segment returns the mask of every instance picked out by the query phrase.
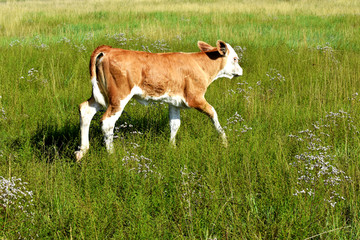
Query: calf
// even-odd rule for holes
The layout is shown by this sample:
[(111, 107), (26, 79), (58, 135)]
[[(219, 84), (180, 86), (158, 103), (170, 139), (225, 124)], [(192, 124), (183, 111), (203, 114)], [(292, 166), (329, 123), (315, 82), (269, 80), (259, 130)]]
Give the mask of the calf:
[(92, 95), (90, 99), (80, 104), (79, 109), (80, 114), (81, 146), (75, 153), (76, 159), (80, 160), (89, 149), (89, 128), (91, 120), (97, 111), (103, 108), (107, 109), (101, 119), (105, 144), (109, 153), (113, 152), (113, 132), (115, 123), (132, 97), (145, 105), (148, 101), (159, 101), (168, 103), (169, 107), (170, 125), (171, 132), (169, 141), (175, 146), (175, 137), (180, 125), (180, 108), (194, 108), (210, 117), (216, 129), (222, 138), (223, 144), (227, 147), (227, 141), (225, 133), (220, 124), (215, 109), (206, 101), (204, 96), (209, 85), (215, 80), (222, 77), (232, 78), (236, 76), (242, 75), (242, 69), (239, 65), (238, 56), (232, 47), (228, 44), (219, 40), (214, 47), (202, 41), (197, 42), (201, 52), (193, 53), (152, 53), (119, 49), (108, 46), (101, 46), (95, 49), (91, 56), (90, 63), (90, 71), (92, 86)]

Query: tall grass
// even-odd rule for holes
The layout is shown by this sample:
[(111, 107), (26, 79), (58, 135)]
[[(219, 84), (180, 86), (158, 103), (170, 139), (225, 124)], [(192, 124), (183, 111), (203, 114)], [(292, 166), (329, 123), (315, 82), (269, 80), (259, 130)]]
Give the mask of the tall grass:
[[(359, 239), (359, 132), (360, 52), (358, 2), (337, 0), (323, 6), (322, 1), (255, 1), (251, 3), (210, 1), (97, 1), (72, 3), (65, 1), (8, 1), (0, 4), (0, 97), (0, 177), (0, 226), (2, 238), (164, 239), (303, 239), (313, 237), (320, 239)], [(160, 104), (145, 107), (134, 101), (130, 102), (116, 125), (115, 154), (108, 155), (103, 144), (100, 122), (101, 113), (96, 115), (91, 125), (89, 154), (78, 165), (74, 160), (74, 152), (79, 144), (78, 104), (90, 97), (91, 91), (88, 69), (89, 56), (94, 48), (102, 44), (129, 49), (155, 52), (172, 51), (197, 51), (196, 42), (201, 39), (213, 45), (218, 38), (228, 42), (238, 51), (245, 76), (232, 80), (219, 79), (208, 88), (206, 98), (216, 109), (229, 141), (229, 147), (224, 149), (209, 119), (195, 110), (181, 111), (182, 125), (177, 136), (177, 149), (169, 147), (168, 106)], [(9, 197), (19, 195), (19, 200)]]

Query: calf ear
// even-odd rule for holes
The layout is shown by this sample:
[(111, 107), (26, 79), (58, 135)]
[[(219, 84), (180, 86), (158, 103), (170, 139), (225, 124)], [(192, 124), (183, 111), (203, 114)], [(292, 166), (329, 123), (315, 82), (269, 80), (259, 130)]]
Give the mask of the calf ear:
[(217, 49), (219, 53), (223, 56), (225, 56), (227, 52), (227, 47), (226, 43), (220, 40), (218, 40), (216, 46), (217, 44)]
[(202, 41), (198, 41), (198, 43), (197, 43), (199, 48), (202, 52), (213, 51), (215, 48), (212, 46)]

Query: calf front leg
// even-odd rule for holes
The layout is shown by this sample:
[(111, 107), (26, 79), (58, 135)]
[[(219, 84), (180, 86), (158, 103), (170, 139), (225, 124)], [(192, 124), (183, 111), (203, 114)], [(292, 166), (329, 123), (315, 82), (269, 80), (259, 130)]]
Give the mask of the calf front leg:
[(218, 119), (218, 116), (215, 110), (205, 99), (201, 99), (201, 100), (194, 102), (197, 103), (193, 107), (199, 111), (204, 113), (208, 116), (209, 116), (213, 123), (215, 128), (219, 134), (221, 136), (224, 147), (228, 147), (228, 143), (225, 132), (221, 126)]
[(181, 123), (180, 116), (180, 109), (177, 107), (170, 105), (169, 106), (169, 116), (170, 132), (171, 130), (170, 137), (170, 143), (175, 147), (176, 147), (175, 138), (176, 135)]

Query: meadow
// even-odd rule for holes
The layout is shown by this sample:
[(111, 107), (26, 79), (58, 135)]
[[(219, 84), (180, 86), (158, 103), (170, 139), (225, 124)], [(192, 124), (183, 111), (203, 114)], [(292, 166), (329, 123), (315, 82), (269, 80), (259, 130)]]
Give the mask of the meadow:
[[(251, 1), (180, 1), (174, 0), (92, 1), (1, 1), (0, 8), (0, 239), (360, 239), (360, 158), (360, 122), (360, 2), (356, 0), (310, 1), (255, 0)], [(74, 153), (80, 144), (78, 105), (92, 95), (88, 67), (91, 53), (99, 44), (128, 49), (155, 52), (196, 52), (198, 39), (214, 45), (218, 39), (230, 43), (238, 53), (244, 76), (232, 79), (218, 79), (207, 89), (206, 98), (215, 108), (228, 137), (229, 146), (225, 149), (211, 122), (206, 116), (192, 109), (181, 111), (182, 124), (177, 135), (177, 149), (169, 146), (168, 106), (157, 103), (144, 107), (132, 99), (116, 125), (115, 153), (109, 156), (104, 146), (100, 124), (101, 112), (94, 117), (90, 130), (90, 150), (80, 163), (75, 162)]]

